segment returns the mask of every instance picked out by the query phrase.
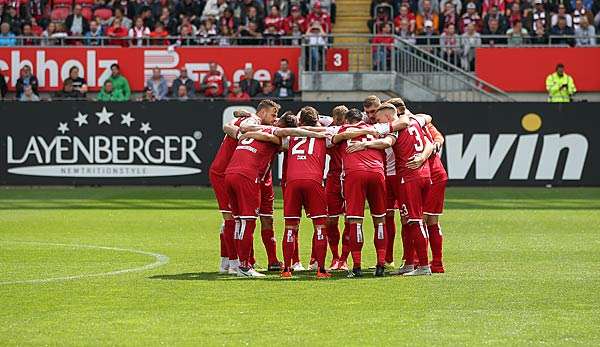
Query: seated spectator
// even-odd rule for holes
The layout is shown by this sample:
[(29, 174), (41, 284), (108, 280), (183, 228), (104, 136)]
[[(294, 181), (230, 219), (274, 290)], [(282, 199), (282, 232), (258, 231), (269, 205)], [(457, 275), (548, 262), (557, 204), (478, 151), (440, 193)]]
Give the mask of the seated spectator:
[(138, 100), (138, 101), (145, 102), (153, 102), (157, 101), (152, 89), (147, 87), (143, 90), (143, 92), (141, 96)]
[(150, 37), (150, 31), (148, 27), (144, 26), (143, 18), (139, 16), (135, 18), (135, 26), (129, 29), (128, 36), (132, 38), (131, 43), (132, 46), (137, 46), (139, 47), (144, 45), (144, 39)]
[[(38, 25), (37, 21), (35, 17), (31, 17), (30, 22), (32, 32), (34, 35), (35, 36), (41, 36), (44, 30), (44, 28), (39, 25)], [(39, 45), (39, 40), (38, 43)]]
[(203, 21), (198, 31), (199, 43), (205, 45), (210, 45), (214, 44), (213, 38), (217, 36), (218, 32), (216, 27), (214, 17), (209, 17)]
[(207, 0), (202, 13), (202, 15), (201, 20), (205, 20), (209, 17), (218, 18), (223, 14), (224, 10), (228, 7), (226, 1), (224, 0)]
[(24, 46), (31, 46), (38, 45), (40, 44), (40, 40), (35, 37), (38, 36), (33, 33), (32, 28), (30, 24), (27, 23), (23, 25), (22, 32), (22, 39), (20, 39), (20, 44)]
[(462, 2), (459, 0), (441, 0), (439, 6), (440, 10), (442, 10), (446, 8), (446, 4), (449, 3), (453, 4), (454, 6), (455, 12), (458, 16), (459, 15), (462, 13)]
[(113, 45), (127, 47), (129, 43), (125, 39), (128, 35), (127, 29), (121, 25), (121, 19), (115, 18), (112, 23), (112, 25), (108, 28), (105, 35), (111, 38), (108, 42), (109, 45)]
[(219, 36), (220, 36), (218, 40), (217, 45), (222, 46), (229, 46), (233, 44), (233, 32), (230, 27), (225, 24), (221, 26)]
[(244, 71), (245, 73), (242, 80), (240, 81), (239, 85), (243, 92), (247, 93), (251, 97), (255, 97), (259, 93), (261, 88), (260, 84), (258, 80), (254, 79), (254, 72), (252, 67), (246, 67)]
[(547, 31), (550, 27), (551, 19), (550, 15), (545, 8), (542, 0), (534, 0), (534, 7), (533, 11), (531, 11), (527, 17), (527, 22), (529, 23), (528, 28), (531, 31), (535, 32), (537, 23), (542, 23)]
[(461, 46), (462, 50), (461, 63), (463, 69), (467, 71), (474, 71), (475, 63), (475, 49), (481, 46), (481, 39), (480, 35), (476, 30), (476, 23), (473, 21), (467, 25), (465, 33), (461, 37)]
[(558, 12), (558, 8), (561, 4), (565, 6), (566, 8), (568, 13), (571, 13), (572, 11), (571, 1), (569, 0), (548, 0), (546, 8), (548, 10), (552, 13), (556, 13)]
[(162, 77), (161, 72), (159, 68), (152, 68), (152, 76), (146, 83), (146, 88), (151, 88), (157, 100), (163, 100), (167, 97), (168, 91), (168, 86), (166, 80)]
[(74, 89), (73, 84), (73, 83), (70, 79), (66, 79), (63, 83), (63, 87), (62, 90), (56, 92), (55, 95), (55, 99), (61, 100), (70, 99), (77, 99), (81, 100), (84, 99), (84, 95), (80, 92)]
[(239, 44), (244, 45), (260, 45), (263, 37), (257, 26), (257, 23), (253, 22), (249, 22), (247, 26), (239, 26), (239, 37), (243, 39), (239, 41)]
[(394, 40), (391, 23), (385, 23), (382, 28), (382, 32), (376, 35), (372, 40), (373, 67), (375, 71), (388, 71), (391, 69), (392, 47), (393, 49)]
[(516, 46), (523, 45), (528, 37), (528, 33), (527, 29), (523, 28), (520, 21), (514, 23), (513, 27), (507, 30), (506, 34), (508, 38), (507, 41), (508, 45), (512, 46)]
[(218, 65), (212, 61), (209, 65), (209, 70), (202, 81), (200, 90), (208, 97), (220, 97), (224, 96), (228, 83), (226, 78), (224, 74), (218, 70)]
[[(592, 11), (586, 8), (582, 0), (575, 0), (575, 7), (573, 11), (572, 21), (575, 31), (579, 27), (580, 23), (583, 18), (587, 18), (588, 24), (593, 23), (594, 22)], [(596, 3), (600, 7), (600, 1), (595, 1), (595, 5)], [(600, 14), (600, 8), (598, 10)], [(567, 24), (568, 26), (568, 21)]]
[[(173, 16), (171, 14), (169, 7), (162, 7), (160, 16), (159, 17), (157, 23), (161, 23), (163, 25), (163, 29), (167, 32), (169, 36), (173, 36), (177, 35), (178, 31), (177, 32), (178, 23), (177, 19)], [(156, 23), (155, 26), (156, 28)]]
[(286, 35), (292, 35), (293, 24), (298, 24), (298, 30), (303, 33), (306, 32), (308, 24), (306, 20), (303, 16), (298, 5), (293, 5), (291, 8), (291, 14), (285, 20), (284, 24), (284, 28), (286, 32)]
[(82, 16), (82, 5), (76, 4), (73, 9), (73, 13), (68, 16), (65, 21), (66, 30), (70, 36), (82, 36), (86, 34), (89, 30), (89, 24), (87, 20)]
[(96, 20), (92, 20), (91, 22), (90, 20), (90, 29), (86, 34), (85, 45), (92, 46), (98, 46), (102, 45), (102, 41), (100, 37), (104, 36), (103, 35), (102, 27), (100, 26)]
[[(516, 1), (512, 3), (510, 13), (511, 14), (507, 15), (507, 20), (508, 24), (507, 28), (513, 26), (515, 22), (519, 21), (521, 22), (526, 18), (523, 14), (520, 8), (520, 5)], [(544, 24), (544, 21), (540, 20), (540, 23)]]
[(457, 14), (456, 15), (454, 4), (450, 2), (446, 2), (445, 4), (444, 11), (440, 16), (440, 25), (439, 30), (443, 32), (448, 28), (448, 26), (452, 25), (455, 27), (454, 31), (459, 22)]
[(249, 101), (250, 101), (250, 96), (245, 92), (242, 89), (238, 84), (234, 84), (232, 88), (232, 92), (228, 95), (227, 100), (232, 102)]
[(482, 16), (486, 18), (487, 14), (491, 11), (491, 9), (495, 7), (500, 14), (504, 14), (506, 9), (504, 0), (483, 0), (482, 7)]
[(10, 31), (10, 25), (7, 23), (3, 23), (1, 24), (0, 25), (0, 46), (15, 46), (16, 44), (16, 39), (15, 35), (11, 32)]
[(281, 17), (278, 6), (272, 6), (269, 14), (264, 21), (265, 25), (264, 35), (267, 36), (277, 37), (285, 34), (284, 25), (284, 19)]
[(114, 11), (114, 16), (109, 19), (107, 25), (112, 27), (115, 20), (119, 20), (121, 24), (120, 26), (124, 27), (127, 31), (128, 30), (133, 26), (133, 22), (131, 19), (124, 15), (124, 9), (120, 7), (116, 7)]
[(460, 37), (457, 36), (454, 24), (450, 24), (445, 30), (442, 34), (440, 38), (440, 46), (442, 51), (442, 55), (443, 59), (454, 65), (459, 65), (460, 45)]
[[(439, 0), (430, 0), (431, 9), (435, 12), (438, 13), (440, 13), (442, 8), (444, 7), (440, 7), (440, 5)], [(420, 13), (428, 12), (426, 11), (425, 10), (424, 0), (418, 0), (417, 11)]]
[(314, 22), (306, 33), (305, 38), (307, 44), (307, 48), (309, 53), (309, 58), (307, 62), (309, 71), (322, 71), (323, 69), (325, 49), (326, 47), (326, 35), (322, 27), (319, 23)]
[(475, 24), (474, 25), (475, 31), (480, 32), (482, 29), (482, 22), (481, 18), (477, 12), (476, 6), (474, 2), (469, 2), (466, 6), (467, 9), (465, 14), (461, 17), (459, 27), (460, 25), (460, 32), (465, 34), (467, 26), (471, 23)]
[(98, 101), (108, 102), (109, 101), (128, 101), (128, 99), (123, 95), (122, 91), (114, 88), (113, 82), (108, 78), (104, 83), (104, 84), (100, 92), (98, 93), (97, 98)]
[(582, 16), (579, 22), (579, 26), (575, 29), (576, 41), (576, 46), (596, 46), (596, 36), (595, 38), (596, 33), (595, 28), (588, 23), (588, 17)]
[(432, 5), (430, 0), (423, 0), (422, 5), (423, 10), (417, 14), (416, 19), (416, 25), (417, 33), (420, 34), (425, 31), (425, 22), (429, 20), (432, 24), (432, 28), (435, 34), (438, 32), (439, 24), (439, 17), (437, 13), (433, 10)]
[(564, 36), (557, 38), (551, 38), (550, 43), (553, 44), (567, 44), (573, 46), (575, 42), (574, 42), (573, 38), (567, 36), (574, 36), (574, 30), (567, 26), (566, 18), (560, 17), (556, 26), (553, 26), (550, 33), (551, 36)]
[(506, 32), (505, 30), (503, 31), (500, 27), (498, 19), (494, 18), (490, 18), (488, 24), (488, 28), (484, 29), (482, 39), (482, 43), (488, 45), (501, 45), (506, 44), (506, 38), (504, 37)]
[(331, 19), (328, 13), (327, 13), (322, 9), (320, 1), (316, 1), (306, 19), (309, 27), (316, 23), (321, 26), (323, 32), (328, 34), (331, 30)]
[(3, 73), (1, 69), (0, 71), (0, 99), (4, 100), (5, 97), (8, 92), (8, 87)]
[(191, 30), (193, 30), (192, 26), (183, 26), (179, 29), (181, 29), (178, 42), (178, 44), (183, 46), (194, 45), (196, 41), (195, 36)]
[(542, 44), (547, 45), (548, 43), (548, 37), (545, 28), (541, 22), (536, 25), (536, 30), (534, 34), (532, 35), (531, 42), (534, 44)]
[(414, 34), (416, 30), (416, 18), (414, 14), (410, 10), (409, 6), (406, 4), (402, 4), (400, 7), (399, 14), (395, 17), (394, 21), (395, 27), (395, 31), (398, 32), (401, 28), (401, 24), (402, 20), (406, 20), (409, 24), (408, 31), (412, 34)]
[(571, 15), (567, 13), (566, 8), (566, 6), (562, 4), (558, 6), (558, 13), (553, 14), (551, 18), (551, 26), (553, 26), (557, 25), (559, 16), (560, 17), (564, 17), (566, 20), (566, 25), (569, 27), (573, 27), (573, 19)]
[(187, 35), (196, 36), (198, 31), (197, 27), (191, 22), (190, 17), (186, 16), (182, 16), (181, 19), (181, 23), (178, 28), (178, 32), (183, 36), (183, 35)]
[(196, 19), (200, 19), (201, 14), (203, 9), (203, 4), (201, 1), (191, 0), (182, 0), (177, 3), (175, 7), (175, 15), (180, 18), (183, 16), (187, 17), (191, 23), (196, 21)]
[(160, 21), (155, 24), (154, 32), (153, 30), (149, 35), (150, 39), (150, 44), (152, 45), (156, 45), (165, 46), (169, 45), (169, 40), (166, 38), (170, 35), (169, 34), (164, 28), (164, 24)]
[(128, 80), (120, 73), (120, 68), (118, 64), (111, 64), (111, 75), (109, 79), (112, 83), (113, 89), (119, 92), (125, 100), (129, 100), (131, 96), (131, 91)]
[(376, 34), (381, 32), (384, 25), (390, 22), (391, 20), (390, 15), (388, 10), (380, 7), (377, 12), (376, 16), (374, 20), (369, 20), (367, 24), (372, 32), (372, 33)]
[(0, 22), (5, 23), (9, 25), (9, 31), (16, 35), (20, 35), (20, 32), (23, 22), (17, 11), (17, 10), (14, 6), (9, 5), (6, 8), (4, 15), (1, 19)]
[(264, 99), (271, 98), (275, 97), (273, 85), (272, 85), (271, 81), (264, 81), (262, 87), (261, 92), (255, 96), (257, 97), (255, 98)]
[(412, 44), (416, 44), (415, 34), (410, 29), (410, 25), (408, 20), (406, 19), (402, 19), (400, 23), (400, 27), (398, 29), (397, 27), (396, 35), (400, 38)]
[(176, 90), (176, 99), (179, 101), (185, 101), (189, 100), (188, 90), (187, 89), (185, 85), (179, 85), (177, 89)]
[(262, 17), (259, 16), (257, 8), (253, 6), (248, 6), (245, 13), (243, 13), (241, 21), (241, 25), (245, 27), (248, 27), (250, 23), (254, 23), (256, 26), (256, 31), (261, 32), (263, 31), (263, 21)]
[(143, 21), (143, 25), (148, 28), (154, 27), (155, 21), (154, 23), (154, 19), (151, 8), (147, 6), (144, 6), (138, 16), (139, 17), (141, 17)]
[(229, 28), (230, 32), (236, 32), (239, 25), (238, 19), (234, 17), (234, 13), (233, 12), (230, 8), (226, 8), (223, 13), (223, 15), (219, 17), (219, 27), (223, 28), (223, 24)]
[(421, 48), (425, 50), (430, 52), (434, 51), (432, 46), (437, 46), (440, 40), (435, 36), (437, 35), (434, 29), (432, 20), (426, 20), (424, 23), (424, 30), (417, 35), (417, 45), (428, 46)]
[(172, 86), (173, 93), (173, 97), (176, 97), (178, 94), (178, 90), (180, 86), (184, 86), (187, 90), (186, 95), (192, 98), (195, 94), (194, 82), (188, 78), (187, 68), (181, 67), (179, 77), (173, 81)]
[(293, 72), (289, 68), (289, 63), (287, 59), (281, 59), (280, 64), (280, 68), (275, 74), (274, 82), (275, 86), (275, 90), (274, 94), (280, 98), (284, 98), (293, 97), (294, 93), (293, 88), (295, 80), (295, 76)]
[(22, 102), (35, 102), (40, 101), (40, 100), (39, 96), (35, 93), (34, 92), (31, 85), (26, 85), (23, 90), (23, 92), (19, 98), (18, 96), (18, 100)]
[(504, 14), (499, 11), (497, 6), (492, 6), (487, 14), (484, 18), (483, 23), (483, 32), (488, 31), (489, 31), (489, 22), (493, 19), (497, 20), (498, 24), (498, 27), (500, 31), (504, 32), (507, 30), (508, 26), (508, 22)]
[(62, 83), (64, 84), (68, 82), (70, 82), (72, 86), (73, 90), (74, 90), (80, 93), (85, 97), (88, 90), (88, 88), (87, 83), (85, 79), (79, 76), (79, 68), (75, 66), (74, 66), (69, 69), (69, 77)]
[(20, 99), (25, 87), (30, 86), (34, 94), (39, 95), (38, 88), (38, 84), (39, 86), (38, 80), (36, 76), (32, 74), (31, 68), (29, 65), (25, 65), (20, 72), (20, 76), (16, 83), (16, 99)]

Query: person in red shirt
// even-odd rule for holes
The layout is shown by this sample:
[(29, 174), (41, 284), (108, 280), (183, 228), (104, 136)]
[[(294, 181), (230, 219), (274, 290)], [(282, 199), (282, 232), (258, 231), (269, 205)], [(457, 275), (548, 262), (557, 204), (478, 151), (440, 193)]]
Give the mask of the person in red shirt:
[(376, 35), (372, 40), (372, 45), (373, 60), (374, 70), (379, 71), (390, 70), (391, 68), (392, 51), (394, 42), (394, 38), (392, 30), (392, 23), (387, 23), (383, 24), (382, 28), (382, 32)]
[(225, 87), (227, 85), (227, 81), (225, 76), (222, 72), (218, 70), (218, 65), (214, 62), (209, 62), (209, 70), (202, 82), (201, 86), (201, 90), (203, 90), (206, 97), (222, 97), (224, 93)]
[(233, 102), (237, 102), (250, 101), (250, 97), (248, 93), (244, 92), (239, 85), (240, 84), (234, 84), (232, 88), (232, 92), (227, 96), (227, 100)]
[(291, 35), (293, 26), (294, 23), (298, 24), (299, 28), (302, 33), (306, 32), (308, 25), (306, 19), (302, 16), (300, 8), (298, 5), (293, 5), (291, 8), (291, 13), (284, 21), (283, 25), (286, 35)]
[(113, 21), (112, 26), (107, 29), (106, 35), (114, 39), (109, 40), (109, 45), (114, 45), (126, 47), (128, 46), (128, 40), (123, 39), (128, 37), (128, 30), (120, 24), (122, 19), (116, 18)]
[(165, 38), (170, 34), (164, 29), (164, 24), (161, 22), (157, 22), (153, 31), (149, 35), (151, 39), (150, 41), (151, 45), (154, 45), (165, 46), (169, 45), (169, 41)]
[(331, 19), (329, 15), (323, 10), (319, 1), (314, 4), (313, 8), (307, 17), (307, 26), (310, 27), (314, 23), (319, 23), (325, 33), (329, 33), (331, 30)]
[(411, 33), (415, 33), (416, 23), (416, 16), (410, 11), (410, 7), (406, 4), (402, 4), (399, 11), (399, 14), (395, 17), (394, 22), (395, 27), (396, 31), (400, 30), (402, 20), (405, 19), (409, 22), (409, 29)]
[(272, 6), (269, 14), (264, 20), (265, 33), (272, 35), (283, 35), (285, 32), (284, 27), (284, 23), (285, 19), (281, 17), (279, 9), (277, 6)]

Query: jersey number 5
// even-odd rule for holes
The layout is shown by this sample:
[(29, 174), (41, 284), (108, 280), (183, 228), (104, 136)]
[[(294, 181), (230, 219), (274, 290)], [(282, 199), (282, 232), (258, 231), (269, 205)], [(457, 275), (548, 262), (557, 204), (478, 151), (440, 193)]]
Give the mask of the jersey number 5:
[(417, 128), (413, 125), (411, 125), (408, 129), (409, 134), (413, 135), (415, 138), (416, 142), (414, 145), (416, 152), (422, 152), (424, 148), (424, 143), (422, 137)]
[(298, 141), (292, 148), (292, 155), (302, 155), (306, 154), (304, 149), (300, 149), (300, 147), (308, 141), (309, 142), (308, 147), (308, 155), (312, 155), (314, 151), (315, 138), (310, 138), (309, 140), (305, 137), (294, 137), (294, 140), (298, 140)]

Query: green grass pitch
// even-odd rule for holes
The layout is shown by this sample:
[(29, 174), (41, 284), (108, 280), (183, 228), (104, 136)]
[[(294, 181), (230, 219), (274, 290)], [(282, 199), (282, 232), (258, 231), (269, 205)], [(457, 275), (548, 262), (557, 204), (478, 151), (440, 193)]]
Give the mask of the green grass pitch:
[[(449, 188), (443, 224), (447, 274), (415, 278), (399, 277), (348, 279), (340, 273), (331, 280), (318, 281), (306, 276), (290, 281), (281, 281), (275, 273), (265, 280), (249, 280), (217, 275), (219, 218), (211, 191), (205, 188), (2, 188), (0, 194), (0, 345), (262, 345), (523, 345), (600, 345), (600, 188), (551, 189), (535, 188)], [(112, 248), (137, 250), (169, 256), (168, 264), (143, 271), (45, 282), (44, 279), (107, 273), (142, 267), (157, 261), (152, 255), (116, 250)], [(302, 261), (308, 262), (311, 226), (304, 220), (300, 239)], [(276, 202), (276, 234), (282, 238), (281, 199)], [(259, 263), (266, 264), (264, 249), (259, 237), (254, 240)], [(365, 243), (365, 266), (374, 261), (372, 242)], [(109, 248), (83, 248), (68, 245), (95, 245)], [(372, 226), (368, 225), (365, 239), (371, 240)], [(12, 283), (40, 279), (36, 283)]]

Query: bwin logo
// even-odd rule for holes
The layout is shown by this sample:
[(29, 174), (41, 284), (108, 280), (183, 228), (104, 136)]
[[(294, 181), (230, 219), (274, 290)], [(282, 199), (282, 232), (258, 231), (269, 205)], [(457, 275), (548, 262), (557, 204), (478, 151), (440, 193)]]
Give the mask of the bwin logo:
[[(516, 150), (509, 178), (511, 180), (528, 180), (533, 164), (534, 155), (540, 138), (542, 136), (542, 147), (535, 175), (535, 180), (554, 180), (561, 150), (567, 149), (568, 153), (561, 180), (580, 180), (588, 151), (588, 142), (585, 136), (578, 134), (550, 134), (541, 136), (537, 134), (520, 135), (514, 134), (499, 134), (496, 143), (492, 146), (489, 134), (474, 134), (463, 152), (463, 134), (446, 135), (445, 141), (448, 173), (449, 179), (465, 179), (471, 167), (475, 162), (475, 179), (488, 180), (493, 179), (508, 153), (516, 142)], [(542, 124), (541, 116), (530, 113), (522, 117), (521, 124), (525, 130), (532, 132), (539, 130)]]
[[(7, 136), (6, 141), (8, 172), (17, 175), (61, 177), (84, 177), (91, 178), (120, 177), (150, 177), (192, 175), (202, 172), (197, 167), (201, 162), (196, 152), (202, 133), (196, 130), (191, 136), (158, 136), (152, 134), (153, 130), (151, 124), (137, 119), (129, 112), (121, 115), (120, 120), (104, 106), (93, 118), (80, 112), (71, 121), (59, 122), (57, 129), (60, 134), (50, 138), (39, 136), (30, 136), (25, 145), (20, 141), (15, 141), (12, 136)], [(101, 130), (111, 126), (118, 126), (120, 134), (111, 136), (101, 135), (82, 136), (70, 135), (80, 128), (96, 126)]]

